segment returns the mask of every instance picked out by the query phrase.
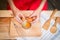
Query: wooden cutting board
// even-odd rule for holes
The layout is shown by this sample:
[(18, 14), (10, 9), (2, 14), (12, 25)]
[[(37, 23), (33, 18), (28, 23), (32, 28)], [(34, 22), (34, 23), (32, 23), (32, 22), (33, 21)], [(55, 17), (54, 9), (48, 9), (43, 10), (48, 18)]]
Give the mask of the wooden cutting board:
[[(41, 32), (40, 22), (39, 21), (34, 23), (34, 24), (32, 24), (31, 28), (28, 29), (24, 29), (21, 24), (18, 23), (16, 19), (13, 18), (11, 23), (11, 27), (10, 27), (10, 35), (11, 37), (22, 37), (22, 36), (29, 36), (29, 37), (32, 37), (33, 36), (35, 37), (35, 36), (39, 36), (40, 37), (43, 34)], [(26, 15), (29, 16), (33, 11), (28, 11), (26, 12), (26, 11), (21, 12), (26, 16)], [(31, 13), (30, 12), (31, 12)], [(30, 13), (30, 14), (29, 13)]]

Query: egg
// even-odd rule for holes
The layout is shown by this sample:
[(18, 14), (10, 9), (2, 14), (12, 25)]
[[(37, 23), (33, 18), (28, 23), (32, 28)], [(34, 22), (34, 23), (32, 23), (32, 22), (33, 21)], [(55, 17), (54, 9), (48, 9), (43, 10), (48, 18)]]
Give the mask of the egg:
[(25, 19), (29, 22), (32, 22), (34, 20), (31, 18), (27, 18)]
[(32, 17), (27, 17), (24, 19), (25, 18), (20, 18), (23, 20), (22, 27), (26, 29), (30, 28), (31, 26), (31, 22), (33, 22), (36, 18), (36, 16)]
[(34, 16), (32, 17), (27, 17), (26, 20), (30, 22), (34, 21), (37, 17), (38, 16)]
[(31, 27), (31, 23), (26, 20), (22, 23), (22, 27), (26, 29), (30, 28)]

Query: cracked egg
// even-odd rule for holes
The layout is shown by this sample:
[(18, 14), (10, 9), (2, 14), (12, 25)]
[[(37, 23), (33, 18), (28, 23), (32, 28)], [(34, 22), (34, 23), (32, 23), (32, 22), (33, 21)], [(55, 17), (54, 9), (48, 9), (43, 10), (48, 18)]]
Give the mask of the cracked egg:
[(26, 20), (22, 23), (22, 27), (26, 29), (30, 28), (31, 27), (31, 23)]
[(31, 22), (33, 22), (36, 18), (36, 16), (33, 17), (29, 18), (31, 17), (26, 17), (26, 19), (22, 18), (23, 21), (22, 26), (22, 27), (27, 29), (31, 27)]

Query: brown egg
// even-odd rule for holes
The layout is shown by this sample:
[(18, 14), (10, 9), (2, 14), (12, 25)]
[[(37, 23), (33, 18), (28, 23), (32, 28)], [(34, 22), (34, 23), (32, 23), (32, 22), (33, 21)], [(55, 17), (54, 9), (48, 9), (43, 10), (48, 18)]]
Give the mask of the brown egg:
[(27, 18), (25, 19), (29, 22), (32, 22), (34, 20), (31, 18)]
[(36, 16), (32, 17), (28, 17), (25, 19), (29, 22), (31, 22), (35, 20), (36, 18)]

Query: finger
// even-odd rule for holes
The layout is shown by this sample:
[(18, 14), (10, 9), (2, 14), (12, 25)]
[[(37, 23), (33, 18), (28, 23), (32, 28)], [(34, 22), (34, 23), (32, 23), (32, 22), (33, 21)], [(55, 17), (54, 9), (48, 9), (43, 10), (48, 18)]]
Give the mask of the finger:
[(25, 20), (25, 16), (23, 14), (19, 14), (17, 15), (20, 19), (20, 20), (24, 21)]
[(22, 23), (22, 20), (17, 16), (14, 18), (20, 23)]
[(37, 16), (37, 14), (36, 13), (32, 13), (29, 17)]
[(32, 23), (38, 22), (40, 18), (38, 14), (37, 17), (34, 19)]
[(34, 21), (37, 19), (37, 16), (35, 16), (31, 17), (33, 22)]

